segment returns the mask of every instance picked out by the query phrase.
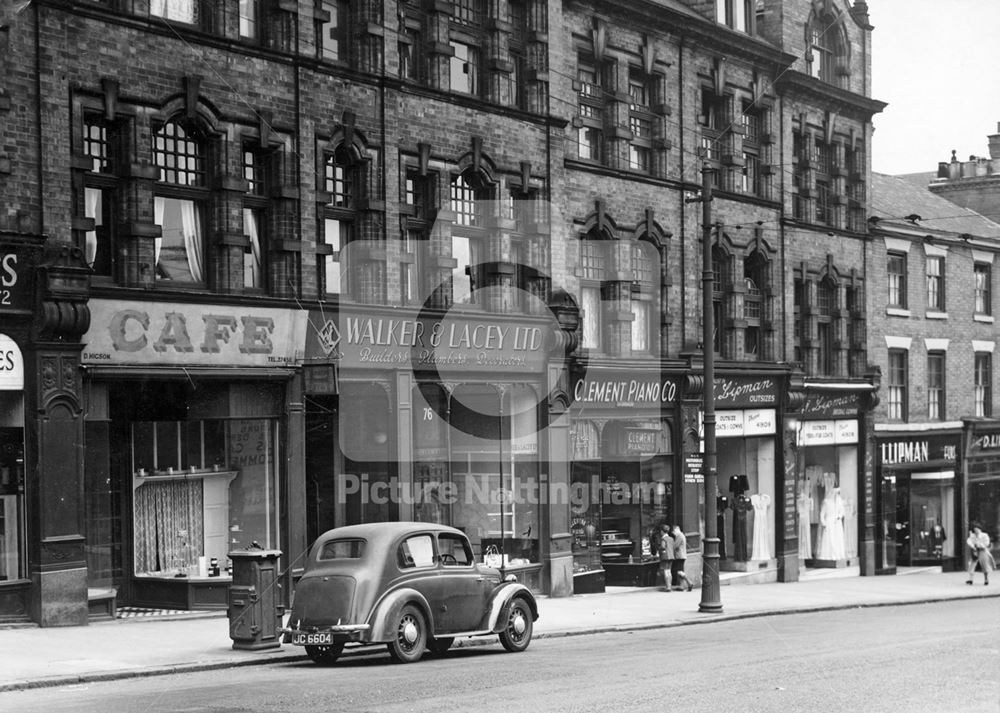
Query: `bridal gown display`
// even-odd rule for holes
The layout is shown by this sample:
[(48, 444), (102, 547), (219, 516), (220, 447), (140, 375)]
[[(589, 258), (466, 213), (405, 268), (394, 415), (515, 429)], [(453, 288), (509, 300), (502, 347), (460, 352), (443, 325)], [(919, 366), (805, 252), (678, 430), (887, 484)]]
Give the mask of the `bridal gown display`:
[(799, 557), (804, 560), (813, 558), (812, 552), (811, 517), (813, 505), (813, 499), (804, 491), (799, 494), (797, 501), (797, 508), (799, 520), (798, 527)]
[(821, 507), (820, 518), (821, 530), (819, 546), (816, 557), (822, 560), (840, 560), (846, 558), (844, 530), (844, 503), (838, 488), (835, 488), (827, 494)]
[(770, 496), (766, 494), (756, 494), (749, 497), (754, 511), (753, 540), (751, 559), (756, 560), (769, 560), (771, 557), (768, 532), (768, 512), (771, 500)]

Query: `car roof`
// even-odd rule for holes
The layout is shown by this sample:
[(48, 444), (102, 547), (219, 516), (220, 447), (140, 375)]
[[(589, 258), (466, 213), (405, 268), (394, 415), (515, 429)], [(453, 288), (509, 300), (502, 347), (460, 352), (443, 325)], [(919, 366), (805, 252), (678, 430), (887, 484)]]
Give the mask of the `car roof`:
[(317, 542), (324, 542), (334, 539), (357, 538), (364, 539), (373, 543), (391, 541), (410, 533), (423, 532), (434, 532), (456, 534), (466, 536), (461, 530), (445, 525), (423, 522), (407, 522), (386, 522), (351, 525), (333, 529), (324, 533), (317, 538)]

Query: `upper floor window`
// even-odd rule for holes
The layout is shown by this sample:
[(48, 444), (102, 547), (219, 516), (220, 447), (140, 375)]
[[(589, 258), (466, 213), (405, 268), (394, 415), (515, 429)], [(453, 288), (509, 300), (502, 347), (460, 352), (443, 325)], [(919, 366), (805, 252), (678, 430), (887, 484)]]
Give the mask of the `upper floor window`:
[(724, 308), (727, 294), (731, 288), (730, 274), (731, 266), (731, 260), (729, 254), (720, 247), (716, 246), (712, 248), (713, 292), (713, 313), (714, 321), (713, 348), (716, 353), (723, 354), (725, 341), (723, 337), (726, 330), (724, 319), (725, 313)]
[(945, 352), (941, 351), (928, 352), (927, 381), (928, 420), (945, 420)]
[(908, 378), (908, 351), (901, 349), (890, 349), (888, 353), (888, 397), (887, 401), (888, 419), (904, 422), (907, 418)]
[(761, 143), (765, 114), (750, 102), (744, 102), (740, 118), (740, 122), (743, 133), (743, 165), (737, 187), (740, 192), (756, 195), (761, 195), (763, 191), (761, 170), (762, 158), (762, 147)]
[(979, 417), (992, 417), (992, 354), (988, 352), (976, 352), (974, 359), (974, 416)]
[(893, 253), (889, 252), (887, 258), (888, 296), (888, 306), (905, 309), (907, 305), (907, 295), (906, 274), (907, 270), (905, 253)]
[(265, 259), (266, 253), (268, 218), (268, 199), (271, 165), (274, 157), (268, 152), (248, 143), (243, 150), (243, 172), (248, 184), (248, 191), (244, 198), (243, 215), (244, 234), (248, 241), (244, 254), (244, 287), (250, 289), (266, 289), (265, 275), (266, 271)]
[(817, 285), (816, 298), (816, 319), (817, 353), (816, 370), (819, 375), (834, 375), (836, 361), (834, 351), (834, 328), (833, 315), (837, 305), (837, 286), (831, 279), (826, 278)]
[(346, 292), (349, 286), (343, 283), (344, 267), (341, 262), (344, 251), (354, 236), (356, 202), (361, 182), (361, 163), (350, 150), (342, 144), (334, 150), (325, 154), (322, 169), (322, 187), (330, 201), (322, 205), (318, 218), (321, 232), (318, 242), (324, 246), (325, 255), (317, 261), (321, 295), (332, 296)]
[(716, 0), (716, 18), (719, 23), (724, 24), (740, 32), (752, 33), (756, 15), (755, 8), (755, 0)]
[(649, 173), (652, 169), (652, 142), (654, 131), (654, 116), (650, 110), (656, 88), (653, 78), (647, 76), (643, 70), (636, 68), (629, 68), (629, 114), (630, 130), (632, 137), (629, 148), (629, 169)]
[(82, 152), (90, 161), (90, 166), (83, 177), (83, 216), (92, 221), (92, 229), (85, 231), (83, 250), (86, 261), (97, 276), (110, 277), (114, 274), (117, 251), (115, 247), (116, 233), (118, 224), (119, 202), (117, 198), (118, 178), (117, 174), (121, 163), (121, 141), (122, 125), (116, 122), (108, 122), (100, 113), (85, 113), (82, 136)]
[(477, 95), (479, 91), (480, 49), (467, 42), (452, 40), (450, 44), (454, 54), (450, 59), (450, 90), (463, 93)]
[(316, 26), (318, 37), (316, 48), (320, 58), (335, 61), (344, 61), (348, 58), (346, 53), (349, 25), (349, 3), (345, 0), (319, 0), (319, 12)]
[(633, 353), (649, 353), (653, 346), (653, 322), (658, 291), (653, 288), (659, 282), (655, 278), (658, 262), (658, 251), (650, 242), (640, 240), (635, 242), (631, 247), (632, 286), (630, 308), (632, 313), (631, 332), (631, 348)]
[(944, 277), (944, 258), (940, 256), (927, 256), (926, 261), (927, 295), (927, 309), (934, 311), (945, 311)]
[(578, 130), (578, 158), (599, 162), (603, 160), (605, 80), (603, 68), (592, 55), (581, 53), (578, 56), (577, 73), (579, 123)]
[(402, 235), (403, 242), (401, 260), (401, 299), (406, 304), (418, 303), (424, 299), (426, 290), (434, 286), (424, 284), (424, 263), (434, 211), (436, 205), (435, 190), (437, 176), (431, 172), (423, 176), (418, 170), (410, 168), (406, 171), (403, 192), (403, 202), (409, 209)]
[(159, 181), (155, 187), (154, 220), (161, 228), (161, 237), (156, 239), (155, 266), (157, 280), (180, 283), (203, 282), (204, 243), (203, 238), (208, 199), (206, 173), (206, 139), (195, 124), (171, 120), (155, 129), (153, 135), (153, 152), (155, 165), (159, 168)]
[(259, 39), (260, 17), (260, 6), (261, 0), (239, 0), (239, 31), (240, 37), (250, 39)]
[(150, 0), (149, 10), (150, 15), (173, 21), (196, 25), (200, 23), (200, 0)]
[(582, 347), (599, 351), (602, 347), (603, 321), (603, 312), (601, 288), (607, 266), (606, 242), (598, 239), (585, 239), (580, 242), (580, 266), (582, 341)]
[(482, 281), (481, 266), (484, 256), (485, 241), (489, 238), (482, 229), (487, 208), (493, 197), (493, 187), (470, 171), (453, 176), (450, 189), (450, 205), (455, 217), (452, 233), (452, 258), (456, 261), (452, 275), (452, 304), (475, 304), (479, 302), (477, 291)]
[(764, 359), (763, 329), (768, 319), (765, 293), (769, 279), (768, 262), (761, 252), (755, 251), (744, 260), (744, 319), (746, 323), (744, 334), (744, 355), (749, 359)]
[(844, 41), (842, 35), (843, 29), (840, 21), (827, 15), (814, 16), (808, 27), (808, 36), (809, 48), (806, 59), (808, 74), (830, 84), (841, 85), (841, 79), (846, 73)]
[(974, 264), (974, 308), (976, 314), (987, 315), (992, 314), (991, 283), (991, 265), (987, 263), (980, 263), (978, 262)]

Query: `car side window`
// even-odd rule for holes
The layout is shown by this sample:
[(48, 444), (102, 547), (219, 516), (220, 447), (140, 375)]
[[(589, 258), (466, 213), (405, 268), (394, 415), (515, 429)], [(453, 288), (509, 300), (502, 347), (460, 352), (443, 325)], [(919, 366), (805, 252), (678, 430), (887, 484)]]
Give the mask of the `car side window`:
[(416, 568), (434, 566), (433, 541), (430, 534), (422, 534), (409, 537), (401, 543), (399, 553), (399, 563), (401, 568)]
[(455, 535), (443, 533), (439, 535), (438, 541), (440, 557), (441, 561), (444, 566), (468, 566), (473, 562), (473, 558), (471, 548), (465, 539)]

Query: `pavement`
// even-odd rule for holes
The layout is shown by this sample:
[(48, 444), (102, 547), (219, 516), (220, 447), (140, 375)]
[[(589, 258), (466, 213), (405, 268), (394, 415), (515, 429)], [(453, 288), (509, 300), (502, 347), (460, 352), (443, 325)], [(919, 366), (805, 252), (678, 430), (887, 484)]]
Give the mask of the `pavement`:
[[(538, 597), (539, 615), (534, 634), (535, 639), (703, 624), (761, 616), (798, 614), (831, 610), (1000, 597), (1000, 580), (985, 587), (978, 572), (974, 586), (965, 585), (965, 572), (942, 573), (940, 568), (901, 570), (898, 575), (859, 577), (854, 570), (812, 570), (798, 583), (739, 584), (723, 578), (720, 590), (721, 612), (700, 613), (700, 590), (667, 592), (651, 588), (609, 588), (607, 592), (562, 598)], [(278, 665), (305, 660), (303, 648), (289, 645), (257, 651), (233, 650), (226, 613), (217, 611), (139, 618), (94, 621), (87, 626), (53, 627), (20, 626), (0, 629), (0, 692), (5, 691), (252, 665)], [(495, 637), (459, 640), (456, 645), (498, 645)]]

